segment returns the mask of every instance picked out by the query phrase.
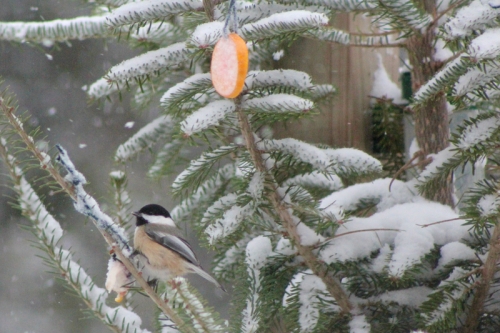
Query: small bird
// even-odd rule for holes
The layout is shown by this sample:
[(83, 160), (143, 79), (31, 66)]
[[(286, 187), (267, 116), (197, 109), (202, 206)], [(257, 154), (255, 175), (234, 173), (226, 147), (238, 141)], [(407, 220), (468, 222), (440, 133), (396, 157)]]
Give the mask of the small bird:
[(179, 236), (179, 231), (176, 226), (169, 213), (164, 207), (156, 204), (148, 204), (132, 214), (137, 217), (134, 238), (134, 244), (135, 254), (140, 254), (143, 260), (139, 260), (142, 266), (142, 271), (148, 278), (166, 281), (176, 276), (180, 276), (190, 273), (195, 273), (206, 279), (225, 291), (224, 287), (201, 267), (200, 263), (188, 242)]

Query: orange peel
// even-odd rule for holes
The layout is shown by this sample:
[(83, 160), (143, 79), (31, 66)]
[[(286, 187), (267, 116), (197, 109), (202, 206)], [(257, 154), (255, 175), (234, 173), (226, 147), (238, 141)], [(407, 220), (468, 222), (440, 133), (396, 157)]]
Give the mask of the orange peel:
[(212, 57), (211, 64), (211, 74), (212, 82), (217, 93), (226, 98), (235, 98), (240, 94), (243, 88), (248, 69), (248, 49), (245, 41), (240, 36), (235, 33), (231, 33), (226, 37), (222, 37), (215, 46)]

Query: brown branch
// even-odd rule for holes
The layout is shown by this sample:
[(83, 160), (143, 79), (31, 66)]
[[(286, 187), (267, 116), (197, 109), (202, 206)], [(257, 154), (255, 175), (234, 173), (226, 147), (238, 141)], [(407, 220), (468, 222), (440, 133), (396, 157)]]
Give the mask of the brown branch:
[[(115, 245), (115, 241), (110, 233), (98, 227), (101, 234), (108, 244), (114, 251), (118, 258), (125, 266), (134, 277), (136, 281), (144, 291), (162, 311), (166, 315), (182, 330), (183, 328), (187, 332), (194, 333), (177, 314), (174, 310), (163, 301), (159, 296), (148, 284), (127, 256), (125, 256), (119, 247)], [(59, 185), (73, 200), (77, 200), (74, 188), (64, 180), (64, 178), (59, 172), (51, 163), (44, 165), (45, 157), (35, 145), (34, 140), (26, 133), (17, 117), (13, 114), (14, 108), (7, 106), (0, 97), (0, 108), (8, 119), (10, 124), (21, 138), (28, 150), (32, 152), (35, 157), (45, 167), (43, 167)], [(96, 221), (92, 219), (94, 223), (97, 227)]]
[(444, 223), (450, 222), (462, 219), (462, 217), (459, 217), (455, 218), (444, 220), (439, 221), (427, 224), (422, 224), (424, 225), (418, 224), (416, 225), (423, 227), (421, 228), (425, 228), (434, 225)]
[(480, 281), (477, 282), (475, 289), (474, 297), (464, 326), (463, 333), (473, 333), (477, 332), (477, 327), (484, 308), (484, 304), (487, 299), (490, 287), (493, 281), (494, 274), (497, 270), (497, 263), (500, 258), (500, 219), (497, 215), (495, 227), (489, 243), (490, 247), (487, 258), (482, 268), (482, 273)]
[(420, 150), (416, 152), (415, 152), (412, 158), (404, 165), (399, 169), (393, 177), (389, 185), (389, 191), (391, 191), (391, 187), (394, 181), (405, 171), (413, 167), (413, 163), (416, 159), (421, 157), (423, 156), (423, 152)]
[(271, 192), (269, 198), (273, 207), (280, 217), (283, 226), (297, 249), (298, 253), (303, 257), (306, 264), (313, 272), (317, 276), (323, 281), (328, 291), (336, 301), (343, 315), (349, 314), (353, 307), (349, 300), (348, 296), (342, 288), (339, 281), (336, 278), (329, 270), (328, 266), (324, 263), (320, 262), (313, 252), (312, 247), (302, 245), (300, 235), (297, 230), (297, 226), (293, 220), (292, 216), (282, 200), (278, 192), (278, 186), (264, 163), (261, 152), (257, 149), (254, 136), (247, 116), (241, 108), (241, 96), (235, 99), (236, 111), (238, 115), (239, 125), (246, 145), (256, 169), (264, 174), (269, 181), (266, 185)]

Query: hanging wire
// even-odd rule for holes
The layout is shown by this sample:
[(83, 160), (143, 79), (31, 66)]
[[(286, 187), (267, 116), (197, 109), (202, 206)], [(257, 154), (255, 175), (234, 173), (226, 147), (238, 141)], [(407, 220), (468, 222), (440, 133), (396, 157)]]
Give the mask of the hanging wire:
[(228, 11), (223, 30), (224, 37), (228, 36), (230, 32), (230, 21), (232, 21), (232, 29), (234, 33), (238, 33), (238, 24), (236, 6), (236, 0), (230, 0), (229, 2), (229, 6)]

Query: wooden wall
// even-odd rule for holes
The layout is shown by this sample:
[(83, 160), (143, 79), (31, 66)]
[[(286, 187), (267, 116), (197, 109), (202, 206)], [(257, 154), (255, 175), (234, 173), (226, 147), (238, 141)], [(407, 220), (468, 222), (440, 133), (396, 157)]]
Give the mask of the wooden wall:
[[(373, 74), (378, 67), (378, 58), (377, 53), (381, 54), (386, 69), (395, 83), (400, 81), (398, 71), (400, 64), (399, 50), (394, 48), (366, 48), (347, 46), (337, 44), (320, 42), (309, 39), (301, 39), (294, 44), (289, 55), (279, 62), (283, 68), (291, 68), (304, 71), (311, 75), (314, 83), (320, 84), (325, 83), (332, 83), (337, 89), (336, 96), (322, 108), (322, 113), (314, 118), (296, 123), (287, 124), (286, 128), (282, 126), (276, 127), (276, 137), (292, 137), (312, 143), (324, 143), (337, 147), (355, 147), (368, 152), (371, 151), (371, 116), (369, 110), (369, 95), (372, 88)], [(341, 30), (354, 32), (369, 31), (369, 20), (359, 15), (355, 17), (351, 14), (340, 14), (335, 21), (334, 25)]]

